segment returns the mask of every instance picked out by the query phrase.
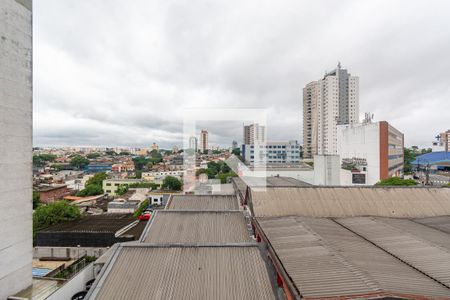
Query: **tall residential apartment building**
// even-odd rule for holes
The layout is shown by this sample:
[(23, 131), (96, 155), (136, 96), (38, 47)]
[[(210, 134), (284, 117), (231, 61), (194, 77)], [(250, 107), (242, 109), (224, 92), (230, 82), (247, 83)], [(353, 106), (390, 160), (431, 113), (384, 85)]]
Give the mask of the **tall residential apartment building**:
[(256, 142), (261, 143), (265, 143), (266, 141), (266, 133), (265, 126), (262, 126), (257, 123), (253, 123), (255, 124), (245, 125), (243, 127), (243, 143), (248, 145), (249, 144), (253, 144)]
[(303, 90), (303, 136), (304, 158), (311, 158), (316, 154), (337, 154), (337, 125), (341, 125), (358, 123), (359, 113), (359, 77), (351, 75), (346, 69), (342, 69), (339, 63), (336, 69), (330, 72), (326, 73), (324, 77), (318, 81), (314, 81), (306, 85)]
[(208, 142), (208, 131), (206, 130), (201, 130), (200, 137), (200, 150), (203, 152), (209, 149)]
[(0, 170), (0, 230), (1, 234), (0, 243), (0, 299), (4, 299), (32, 285), (32, 139), (32, 0), (0, 0), (0, 7)]
[(190, 138), (189, 136), (189, 149), (193, 149), (196, 153), (197, 149), (198, 145), (197, 146), (198, 142), (198, 141), (196, 137), (195, 136), (191, 136)]

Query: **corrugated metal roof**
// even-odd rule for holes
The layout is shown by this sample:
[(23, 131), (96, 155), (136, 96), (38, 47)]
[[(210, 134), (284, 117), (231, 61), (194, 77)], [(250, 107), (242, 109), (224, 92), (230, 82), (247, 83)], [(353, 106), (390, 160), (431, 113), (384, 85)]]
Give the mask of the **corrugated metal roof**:
[(205, 212), (183, 211), (158, 211), (146, 230), (148, 232), (142, 241), (146, 243), (227, 243), (249, 242), (251, 241), (247, 227), (242, 212), (237, 211), (233, 212)]
[[(381, 221), (403, 231), (413, 235), (421, 239), (423, 239), (440, 246), (450, 250), (450, 235), (445, 232), (423, 224), (419, 223), (415, 220), (408, 219), (388, 218), (375, 218), (376, 220)], [(443, 220), (443, 217), (435, 217), (431, 218), (427, 218), (427, 220), (436, 219)], [(444, 217), (448, 220), (449, 216)]]
[(273, 188), (268, 187), (265, 191), (251, 190), (249, 206), (255, 216), (281, 216), (294, 215), (314, 217), (340, 217), (363, 216), (404, 217), (414, 218), (445, 215), (450, 215), (450, 188), (426, 188), (392, 187), (387, 188), (379, 187), (307, 187), (287, 188), (283, 187)]
[(257, 245), (208, 247), (185, 246), (171, 247), (152, 246), (143, 244), (136, 246), (122, 244), (99, 279), (95, 282), (88, 295), (87, 299), (109, 300), (122, 299), (144, 300), (153, 299), (275, 299), (275, 295), (271, 285), (266, 267)]
[(336, 221), (388, 252), (440, 283), (448, 287), (450, 296), (450, 252), (449, 250), (420, 237), (401, 229), (394, 227), (379, 219), (367, 217), (361, 217), (359, 218), (349, 218), (336, 220)]
[(174, 195), (169, 201), (167, 205), (167, 209), (172, 210), (210, 210), (217, 211), (238, 210), (239, 208), (237, 197), (234, 195)]
[(285, 270), (303, 298), (329, 297), (357, 297), (365, 299), (381, 295), (388, 296), (407, 296), (411, 298), (419, 296), (438, 296), (442, 297), (450, 295), (450, 290), (355, 234), (330, 219), (297, 217), (291, 216), (290, 217), (268, 218), (257, 218), (258, 223), (282, 264)]
[(414, 220), (417, 222), (425, 225), (436, 229), (450, 234), (450, 216), (440, 216), (442, 217), (423, 218)]

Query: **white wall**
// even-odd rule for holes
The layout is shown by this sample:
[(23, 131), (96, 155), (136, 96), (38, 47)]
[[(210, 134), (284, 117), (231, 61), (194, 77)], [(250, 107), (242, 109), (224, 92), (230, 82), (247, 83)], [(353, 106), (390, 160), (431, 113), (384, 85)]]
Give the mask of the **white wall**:
[(54, 300), (71, 299), (72, 296), (77, 293), (85, 290), (85, 286), (88, 281), (94, 278), (94, 270), (93, 263), (89, 265), (71, 279), (59, 289), (49, 296), (46, 300)]
[(33, 252), (33, 258), (40, 259), (38, 258), (46, 257), (65, 258), (69, 257), (72, 259), (77, 259), (84, 255), (90, 256), (99, 257), (105, 253), (109, 249), (105, 247), (79, 247), (81, 248), (75, 247), (34, 247)]
[(16, 293), (28, 287), (32, 282), (32, 167), (31, 153), (32, 149), (32, 55), (31, 0), (22, 0), (23, 5), (14, 0), (0, 0), (0, 171), (0, 299), (4, 299), (8, 296)]
[(376, 123), (364, 124), (346, 125), (338, 126), (338, 151), (342, 160), (344, 158), (350, 158), (355, 157), (367, 159), (367, 168), (366, 183), (369, 185), (373, 185), (379, 181), (380, 167), (380, 135), (379, 122)]
[(314, 155), (314, 185), (326, 185), (330, 186), (340, 185), (340, 160), (339, 155)]

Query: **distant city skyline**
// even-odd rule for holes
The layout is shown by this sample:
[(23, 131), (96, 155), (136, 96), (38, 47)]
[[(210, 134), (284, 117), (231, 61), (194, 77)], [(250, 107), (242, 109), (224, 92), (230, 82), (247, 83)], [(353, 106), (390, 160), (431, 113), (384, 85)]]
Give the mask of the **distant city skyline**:
[[(386, 120), (405, 134), (405, 146), (430, 147), (435, 136), (449, 128), (450, 94), (447, 79), (450, 38), (442, 28), (448, 27), (449, 2), (441, 1), (439, 6), (420, 1), (375, 1), (362, 4), (358, 1), (333, 2), (327, 1), (289, 1), (276, 7), (258, 2), (229, 1), (211, 4), (137, 0), (132, 5), (122, 2), (90, 1), (86, 2), (46, 0), (34, 2), (34, 51), (33, 55), (34, 105), (33, 118), (35, 146), (66, 145), (145, 146), (155, 142), (166, 148), (181, 144), (183, 112), (185, 107), (263, 108), (268, 110), (267, 140), (302, 140), (301, 115), (302, 89), (308, 82), (322, 76), (340, 61), (353, 73), (360, 77), (360, 120), (365, 112), (375, 113), (375, 121)], [(210, 132), (210, 144), (229, 145), (234, 139), (241, 139), (241, 127), (219, 123), (205, 126)]]

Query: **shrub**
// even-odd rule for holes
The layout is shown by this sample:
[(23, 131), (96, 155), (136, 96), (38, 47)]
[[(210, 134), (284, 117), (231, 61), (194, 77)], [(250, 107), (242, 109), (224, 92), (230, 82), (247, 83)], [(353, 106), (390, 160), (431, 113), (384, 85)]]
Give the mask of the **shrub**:
[(415, 180), (411, 179), (404, 179), (397, 177), (393, 177), (385, 179), (384, 179), (380, 181), (375, 185), (380, 186), (413, 186), (417, 185), (417, 182)]

